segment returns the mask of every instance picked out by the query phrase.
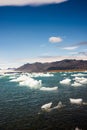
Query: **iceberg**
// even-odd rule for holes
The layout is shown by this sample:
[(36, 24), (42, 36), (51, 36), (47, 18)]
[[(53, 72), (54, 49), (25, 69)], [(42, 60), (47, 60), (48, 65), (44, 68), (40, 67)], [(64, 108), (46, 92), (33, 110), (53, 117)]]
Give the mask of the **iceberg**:
[(58, 104), (58, 105), (54, 107), (50, 107), (52, 106), (52, 102), (49, 103), (42, 106), (41, 109), (44, 111), (49, 112), (53, 110), (59, 109), (64, 107), (65, 105), (64, 106), (60, 100)]
[(49, 73), (32, 73), (31, 77), (53, 77), (54, 75), (55, 74)]
[(51, 87), (53, 88), (47, 87), (41, 87), (40, 90), (45, 91), (54, 91), (58, 90), (58, 87)]
[(69, 78), (65, 79), (61, 81), (60, 80), (60, 84), (70, 85), (69, 84), (71, 83), (71, 79), (67, 79)]
[(75, 80), (74, 84), (71, 85), (73, 86), (79, 86), (86, 85), (87, 83), (87, 78), (81, 77), (75, 77), (74, 80)]
[(77, 82), (75, 82), (70, 86), (79, 87), (77, 86), (81, 86), (83, 85)]
[(29, 86), (31, 88), (40, 88), (42, 83), (42, 81), (40, 80), (36, 80), (32, 78), (28, 78), (27, 80), (20, 82), (19, 81), (19, 85), (24, 86)]
[(78, 76), (80, 77), (83, 76), (87, 76), (87, 74), (79, 73), (75, 74), (70, 75), (75, 77)]
[(64, 106), (60, 100), (58, 104), (58, 105), (52, 108), (53, 109), (59, 109), (65, 106), (65, 104)]
[(43, 110), (47, 110), (51, 108), (52, 104), (52, 102), (48, 103), (44, 105), (41, 106), (42, 111)]
[(83, 103), (83, 99), (82, 98), (76, 99), (71, 98), (69, 99), (71, 104), (75, 104), (80, 105)]
[(24, 81), (28, 79), (28, 76), (24, 75), (19, 76), (18, 78), (10, 80), (12, 83), (12, 81), (15, 82), (20, 82)]

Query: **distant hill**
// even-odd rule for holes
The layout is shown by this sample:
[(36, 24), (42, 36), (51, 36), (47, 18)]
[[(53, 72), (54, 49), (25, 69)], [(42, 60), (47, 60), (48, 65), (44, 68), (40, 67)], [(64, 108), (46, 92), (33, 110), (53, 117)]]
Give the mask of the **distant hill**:
[(85, 60), (72, 60), (64, 59), (66, 60), (59, 61), (48, 63), (40, 63), (38, 62), (30, 64), (29, 63), (25, 64), (22, 66), (16, 69), (17, 71), (28, 72), (42, 72), (51, 71), (66, 70), (73, 70), (71, 71), (76, 70), (87, 70), (87, 60), (83, 61)]

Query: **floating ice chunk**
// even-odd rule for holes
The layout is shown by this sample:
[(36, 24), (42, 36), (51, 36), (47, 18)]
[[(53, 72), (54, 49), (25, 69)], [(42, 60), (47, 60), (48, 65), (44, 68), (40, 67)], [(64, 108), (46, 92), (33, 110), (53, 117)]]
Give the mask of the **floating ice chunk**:
[(60, 84), (65, 84), (69, 85), (71, 83), (71, 79), (67, 79), (69, 78), (65, 79), (61, 81), (60, 80)]
[(54, 91), (58, 90), (58, 87), (51, 87), (53, 88), (47, 87), (41, 87), (40, 90), (45, 91)]
[(60, 101), (57, 106), (56, 106), (51, 109), (59, 109), (65, 106), (66, 105), (63, 105), (61, 101)]
[(79, 73), (75, 74), (70, 75), (72, 76), (76, 76), (74, 77), (78, 76), (80, 77), (83, 76), (87, 76), (87, 74)]
[(21, 75), (17, 78), (10, 80), (12, 82), (19, 82), (19, 85), (24, 86), (29, 86), (31, 88), (40, 88), (42, 84), (42, 81), (40, 80), (36, 80), (30, 77), (31, 76), (27, 74), (23, 74)]
[(57, 108), (62, 108), (64, 106), (61, 101), (60, 101), (56, 107)]
[(19, 81), (19, 82), (27, 80), (29, 78), (25, 75), (20, 76), (18, 79), (17, 77), (17, 81)]
[(63, 105), (61, 101), (60, 101), (57, 106), (53, 107), (50, 106), (52, 106), (52, 102), (49, 103), (42, 106), (41, 109), (44, 111), (49, 112), (53, 110), (62, 108), (66, 105)]
[(79, 83), (83, 84), (87, 84), (87, 79), (86, 78), (84, 79), (79, 81)]
[(86, 79), (83, 77), (75, 77), (74, 80), (78, 81)]
[(84, 84), (82, 85), (87, 84), (87, 78), (81, 77), (75, 77), (75, 79), (74, 80), (80, 84)]
[(48, 103), (44, 105), (41, 106), (42, 111), (43, 110), (47, 110), (51, 108), (52, 104), (52, 102)]
[(83, 85), (77, 82), (75, 82), (70, 86), (78, 87), (79, 85), (79, 87)]
[(54, 75), (55, 74), (49, 73), (32, 73), (31, 77), (53, 77)]
[(28, 78), (27, 80), (20, 82), (19, 81), (19, 85), (24, 86), (29, 86), (31, 88), (40, 88), (42, 83), (42, 81), (40, 79), (39, 81), (32, 78)]
[(69, 99), (71, 104), (75, 104), (80, 105), (83, 103), (83, 99), (82, 98), (76, 99), (71, 98)]
[(20, 82), (24, 81), (28, 79), (28, 76), (24, 75), (21, 75), (21, 76), (15, 79), (10, 80), (14, 82), (15, 81), (16, 82)]

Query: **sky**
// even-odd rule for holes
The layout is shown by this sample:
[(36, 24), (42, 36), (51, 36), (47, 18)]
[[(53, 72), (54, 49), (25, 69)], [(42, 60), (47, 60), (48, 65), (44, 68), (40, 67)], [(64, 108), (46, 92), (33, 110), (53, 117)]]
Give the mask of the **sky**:
[(8, 0), (0, 0), (0, 68), (13, 68), (18, 67), (26, 63), (41, 62), (48, 62), (57, 61), (65, 59), (80, 59), (87, 60), (87, 0), (34, 0), (12, 0), (14, 1)]

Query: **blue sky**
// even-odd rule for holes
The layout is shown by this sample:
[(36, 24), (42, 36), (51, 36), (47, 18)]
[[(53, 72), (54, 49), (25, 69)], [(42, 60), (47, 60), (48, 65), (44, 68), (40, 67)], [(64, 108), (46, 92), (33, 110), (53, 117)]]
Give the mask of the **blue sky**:
[(32, 4), (32, 0), (25, 0), (24, 4), (24, 0), (18, 1), (20, 0), (13, 0), (11, 4), (10, 1), (11, 0), (7, 0), (4, 2), (1, 0), (0, 5), (0, 68), (17, 67), (25, 63), (30, 62), (47, 62), (65, 59), (76, 59), (85, 59), (87, 60), (87, 11), (87, 0), (49, 0), (48, 4), (45, 0), (39, 1), (41, 0), (34, 0)]

